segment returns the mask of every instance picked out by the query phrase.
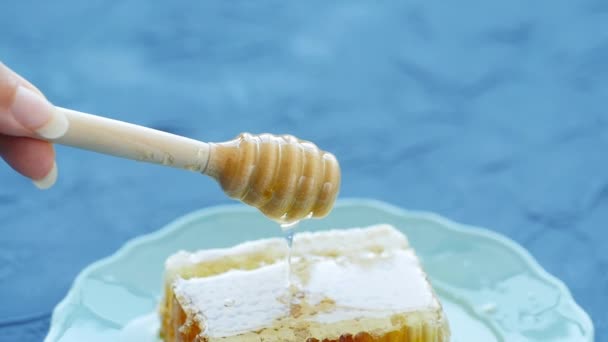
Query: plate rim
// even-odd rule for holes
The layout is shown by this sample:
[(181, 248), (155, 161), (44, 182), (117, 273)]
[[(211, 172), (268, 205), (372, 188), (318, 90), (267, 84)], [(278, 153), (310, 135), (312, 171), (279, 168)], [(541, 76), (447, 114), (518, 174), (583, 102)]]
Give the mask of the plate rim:
[[(337, 201), (335, 207), (342, 207), (360, 205), (375, 208), (397, 216), (406, 217), (416, 217), (436, 222), (446, 229), (462, 234), (481, 236), (509, 248), (514, 253), (520, 255), (531, 271), (549, 283), (553, 285), (564, 295), (563, 299), (571, 304), (572, 309), (579, 319), (581, 325), (589, 335), (590, 341), (594, 340), (595, 331), (593, 323), (589, 315), (577, 302), (564, 282), (544, 269), (531, 253), (518, 243), (510, 238), (493, 231), (472, 225), (459, 223), (433, 212), (418, 210), (408, 210), (380, 200), (364, 198), (344, 198)], [(115, 262), (127, 254), (133, 249), (152, 241), (163, 238), (185, 224), (199, 217), (236, 211), (255, 211), (255, 209), (241, 204), (222, 204), (199, 209), (191, 212), (177, 218), (155, 231), (137, 236), (129, 240), (113, 253), (93, 262), (80, 271), (73, 281), (65, 296), (53, 309), (49, 329), (44, 341), (49, 342), (59, 333), (58, 329), (62, 320), (66, 317), (65, 313), (77, 297), (79, 290), (87, 277), (99, 268)]]

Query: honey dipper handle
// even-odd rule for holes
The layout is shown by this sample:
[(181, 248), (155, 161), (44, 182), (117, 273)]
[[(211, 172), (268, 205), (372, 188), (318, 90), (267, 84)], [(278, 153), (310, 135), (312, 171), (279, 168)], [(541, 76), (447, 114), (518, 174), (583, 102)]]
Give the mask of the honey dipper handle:
[(68, 131), (61, 138), (49, 140), (55, 143), (74, 147), (119, 157), (201, 172), (206, 169), (209, 157), (209, 144), (195, 140), (145, 127), (63, 108), (57, 107), (55, 108), (65, 114), (69, 122)]

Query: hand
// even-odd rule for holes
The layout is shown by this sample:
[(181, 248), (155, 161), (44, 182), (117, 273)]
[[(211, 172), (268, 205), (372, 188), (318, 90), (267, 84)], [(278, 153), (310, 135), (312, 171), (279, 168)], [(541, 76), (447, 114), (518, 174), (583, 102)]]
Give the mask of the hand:
[(33, 180), (35, 185), (42, 189), (50, 188), (55, 182), (57, 178), (57, 167), (55, 161), (55, 153), (52, 144), (46, 141), (36, 139), (36, 137), (50, 139), (61, 137), (67, 131), (68, 121), (64, 116), (54, 109), (53, 105), (47, 100), (37, 88), (0, 62), (0, 156), (16, 171)]

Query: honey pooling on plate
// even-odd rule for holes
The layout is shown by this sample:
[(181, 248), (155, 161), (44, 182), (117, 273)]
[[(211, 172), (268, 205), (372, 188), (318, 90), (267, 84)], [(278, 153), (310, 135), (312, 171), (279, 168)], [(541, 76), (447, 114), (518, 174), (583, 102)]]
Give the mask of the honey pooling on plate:
[(313, 143), (301, 140), (289, 135), (276, 136), (269, 134), (255, 135), (244, 133), (232, 141), (210, 145), (209, 169), (204, 172), (217, 179), (225, 193), (230, 197), (255, 207), (270, 218), (281, 223), (295, 222), (309, 216), (319, 218), (326, 216), (331, 210), (340, 189), (340, 169), (337, 159), (330, 153), (321, 150)]

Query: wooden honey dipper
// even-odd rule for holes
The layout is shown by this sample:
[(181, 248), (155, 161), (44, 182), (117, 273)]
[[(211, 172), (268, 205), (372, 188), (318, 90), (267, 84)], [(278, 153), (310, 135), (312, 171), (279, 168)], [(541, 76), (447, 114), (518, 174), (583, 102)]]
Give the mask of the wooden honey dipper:
[(254, 135), (245, 133), (230, 141), (221, 143), (207, 143), (152, 129), (107, 118), (56, 107), (67, 119), (67, 129), (63, 135), (55, 139), (43, 138), (51, 142), (120, 157), (199, 172), (212, 177), (218, 181), (227, 195), (257, 208), (268, 217), (282, 223), (294, 222), (310, 216), (319, 218), (328, 214), (332, 208), (340, 188), (340, 170), (338, 162), (332, 154), (322, 151), (314, 144), (288, 135), (276, 136), (268, 134)]

